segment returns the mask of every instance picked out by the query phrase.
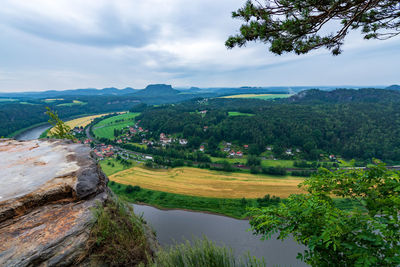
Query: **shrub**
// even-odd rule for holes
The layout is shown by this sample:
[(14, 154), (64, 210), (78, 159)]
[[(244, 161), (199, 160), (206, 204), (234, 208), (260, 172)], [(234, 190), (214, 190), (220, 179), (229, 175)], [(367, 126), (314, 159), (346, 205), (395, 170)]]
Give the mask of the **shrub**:
[(92, 266), (136, 266), (142, 264), (148, 264), (151, 260), (151, 253), (144, 230), (142, 222), (133, 212), (130, 206), (118, 199), (107, 201), (105, 207), (101, 206), (97, 207), (94, 211), (96, 221), (91, 230), (87, 245), (86, 252), (82, 255), (81, 259), (89, 257)]
[(127, 187), (126, 185), (125, 192), (129, 194), (133, 192), (134, 190), (133, 186), (132, 185), (128, 185)]

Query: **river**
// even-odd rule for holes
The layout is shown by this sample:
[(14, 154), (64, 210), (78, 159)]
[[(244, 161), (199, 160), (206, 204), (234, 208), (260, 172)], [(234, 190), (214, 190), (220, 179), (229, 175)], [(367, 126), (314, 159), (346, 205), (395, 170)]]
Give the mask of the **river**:
[(29, 140), (38, 139), (42, 133), (46, 130), (50, 128), (50, 125), (46, 124), (47, 125), (42, 125), (28, 130), (23, 132), (16, 136), (15, 137), (16, 140)]
[(156, 232), (158, 241), (162, 246), (166, 246), (195, 238), (200, 238), (204, 236), (220, 245), (226, 245), (234, 250), (235, 255), (242, 255), (248, 251), (251, 255), (260, 258), (263, 256), (268, 266), (307, 266), (306, 264), (296, 259), (297, 253), (303, 251), (304, 247), (289, 239), (284, 241), (273, 238), (262, 242), (259, 237), (255, 236), (248, 230), (250, 227), (248, 220), (239, 220), (228, 217), (198, 212), (193, 212), (181, 210), (160, 210), (149, 206), (133, 204), (134, 210), (136, 214), (141, 215), (153, 228)]

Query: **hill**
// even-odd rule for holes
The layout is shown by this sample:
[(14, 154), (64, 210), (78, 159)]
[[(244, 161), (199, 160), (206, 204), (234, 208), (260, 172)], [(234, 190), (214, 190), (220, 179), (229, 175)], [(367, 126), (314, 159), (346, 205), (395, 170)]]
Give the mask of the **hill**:
[(316, 89), (312, 89), (303, 91), (285, 100), (289, 102), (302, 103), (365, 103), (388, 102), (395, 102), (400, 101), (400, 91), (377, 89), (338, 89), (331, 91), (323, 91)]
[(400, 90), (400, 85), (392, 85), (390, 86), (385, 88), (385, 89), (390, 90)]

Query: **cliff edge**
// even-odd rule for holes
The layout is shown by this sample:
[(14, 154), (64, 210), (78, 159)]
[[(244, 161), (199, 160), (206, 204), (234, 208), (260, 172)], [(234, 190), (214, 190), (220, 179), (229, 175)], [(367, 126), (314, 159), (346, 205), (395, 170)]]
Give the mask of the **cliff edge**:
[(107, 185), (108, 179), (103, 173), (96, 162), (90, 155), (90, 147), (61, 140), (46, 140), (18, 141), (7, 139), (0, 139), (0, 266), (63, 266), (74, 265), (84, 252), (94, 220), (93, 208), (103, 204), (111, 196)]

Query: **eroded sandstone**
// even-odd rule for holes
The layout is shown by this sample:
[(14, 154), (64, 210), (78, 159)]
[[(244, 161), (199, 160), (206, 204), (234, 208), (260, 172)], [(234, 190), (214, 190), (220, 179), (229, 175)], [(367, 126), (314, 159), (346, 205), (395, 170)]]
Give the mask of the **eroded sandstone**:
[(95, 160), (90, 155), (90, 150), (87, 146), (59, 140), (35, 140), (22, 142), (3, 138), (0, 142), (0, 266), (63, 266), (74, 265), (84, 249), (90, 232), (90, 226), (93, 222), (93, 214), (91, 209), (104, 202), (110, 196), (106, 185), (107, 177), (103, 174)]

